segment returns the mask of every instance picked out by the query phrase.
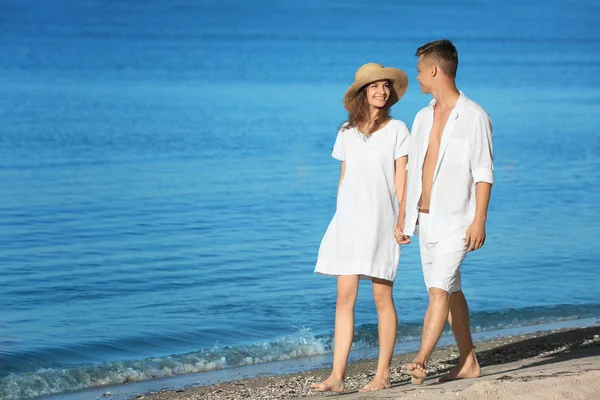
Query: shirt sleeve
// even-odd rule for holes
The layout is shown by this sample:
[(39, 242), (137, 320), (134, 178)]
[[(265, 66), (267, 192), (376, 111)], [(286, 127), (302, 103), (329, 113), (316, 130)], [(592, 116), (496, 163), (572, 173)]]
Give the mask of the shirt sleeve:
[(394, 158), (398, 159), (404, 156), (408, 155), (409, 151), (410, 139), (410, 133), (405, 123), (401, 123), (397, 131), (396, 144), (394, 154)]
[(343, 142), (343, 135), (344, 127), (342, 127), (338, 133), (334, 144), (332, 154), (331, 152), (332, 157), (340, 161), (345, 161), (345, 154)]
[(483, 111), (476, 119), (473, 131), (473, 136), (471, 141), (470, 156), (471, 170), (475, 183), (482, 182), (486, 182), (494, 185), (493, 148), (492, 135), (492, 124), (488, 115)]

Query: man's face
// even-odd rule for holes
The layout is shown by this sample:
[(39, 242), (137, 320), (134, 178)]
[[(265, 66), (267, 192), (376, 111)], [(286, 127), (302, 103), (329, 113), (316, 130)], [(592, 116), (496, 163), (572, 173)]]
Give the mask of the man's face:
[(433, 77), (433, 71), (435, 67), (432, 62), (428, 59), (420, 56), (418, 60), (417, 68), (418, 74), (416, 79), (420, 83), (421, 91), (426, 94), (431, 93), (431, 88)]

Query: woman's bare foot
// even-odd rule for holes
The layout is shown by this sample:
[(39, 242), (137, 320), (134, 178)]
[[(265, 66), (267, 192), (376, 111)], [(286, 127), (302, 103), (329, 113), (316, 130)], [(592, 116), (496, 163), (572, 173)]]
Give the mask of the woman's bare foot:
[(389, 375), (387, 378), (381, 375), (376, 375), (368, 384), (362, 387), (359, 391), (360, 392), (378, 391), (390, 388), (390, 384)]
[(344, 391), (344, 379), (337, 379), (331, 376), (327, 378), (327, 379), (320, 383), (312, 383), (311, 386), (312, 389), (318, 392), (334, 392), (339, 393)]
[(414, 361), (408, 364), (407, 367), (408, 372), (411, 376), (411, 383), (417, 385), (423, 384), (426, 377), (426, 369), (423, 363), (418, 361)]
[(447, 374), (437, 379), (437, 382), (440, 383), (461, 379), (465, 379), (476, 378), (480, 376), (480, 367), (475, 356), (470, 356), (463, 362), (461, 362), (455, 367)]

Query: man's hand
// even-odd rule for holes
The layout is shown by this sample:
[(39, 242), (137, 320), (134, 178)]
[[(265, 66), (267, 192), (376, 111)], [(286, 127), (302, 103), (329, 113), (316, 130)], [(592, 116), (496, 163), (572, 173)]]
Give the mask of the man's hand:
[(485, 223), (478, 222), (476, 221), (471, 224), (466, 233), (465, 242), (465, 246), (468, 246), (467, 251), (468, 252), (477, 250), (483, 246), (485, 242), (486, 236), (485, 227)]

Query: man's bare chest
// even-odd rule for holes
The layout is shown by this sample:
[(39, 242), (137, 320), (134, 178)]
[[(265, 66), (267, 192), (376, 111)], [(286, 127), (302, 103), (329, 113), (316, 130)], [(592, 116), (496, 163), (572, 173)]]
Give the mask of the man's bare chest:
[(444, 130), (450, 114), (450, 111), (446, 112), (437, 112), (434, 114), (432, 127), (429, 136), (429, 147), (435, 146), (435, 147), (439, 148), (439, 147)]

